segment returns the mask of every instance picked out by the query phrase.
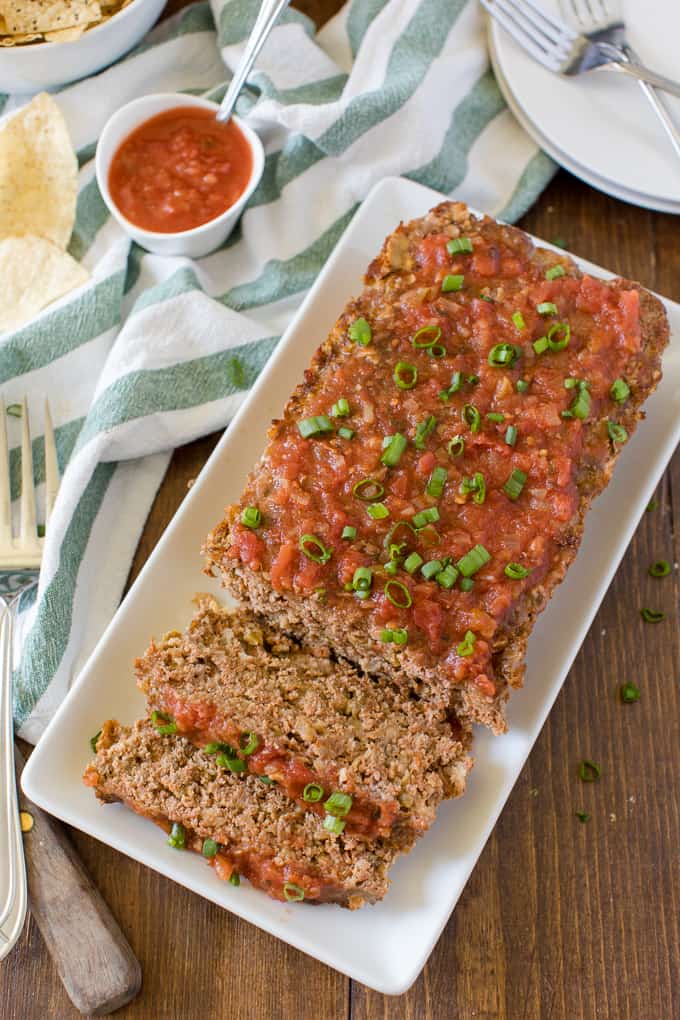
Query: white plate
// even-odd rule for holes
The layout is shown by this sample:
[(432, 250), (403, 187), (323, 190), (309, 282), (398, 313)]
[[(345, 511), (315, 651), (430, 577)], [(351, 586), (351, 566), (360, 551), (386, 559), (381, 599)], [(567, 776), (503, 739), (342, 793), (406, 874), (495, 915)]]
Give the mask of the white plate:
[(80, 780), (90, 755), (88, 739), (111, 715), (129, 723), (142, 714), (144, 703), (134, 684), (131, 662), (147, 645), (150, 636), (185, 624), (195, 590), (219, 590), (202, 573), (199, 549), (206, 533), (219, 520), (223, 506), (239, 496), (248, 471), (263, 449), (266, 428), (296, 384), (320, 340), (327, 334), (349, 295), (359, 293), (364, 270), (398, 220), (420, 216), (442, 198), (438, 193), (402, 179), (386, 179), (372, 191), (348, 228), (253, 389), (159, 543), (27, 765), (22, 783), (27, 795), (43, 808), (368, 986), (389, 995), (403, 993), (417, 977), (449, 917), (529, 753), (645, 507), (680, 436), (680, 306), (668, 302), (675, 342), (665, 357), (665, 380), (648, 404), (648, 418), (623, 453), (612, 484), (590, 514), (582, 548), (566, 582), (559, 589), (531, 636), (526, 691), (515, 694), (509, 710), (510, 734), (497, 738), (478, 732), (475, 765), (465, 798), (443, 805), (432, 831), (393, 869), (393, 885), (383, 903), (353, 913), (330, 906), (309, 907), (276, 903), (246, 884), (237, 889), (218, 880), (198, 855), (170, 850), (158, 828), (119, 805), (102, 807)]
[[(680, 212), (680, 163), (638, 83), (617, 73), (593, 72), (569, 78), (552, 74), (526, 54), (491, 18), (489, 31), (494, 66), (504, 93), (512, 96), (511, 107), (519, 107), (525, 127), (556, 160), (597, 187), (632, 202), (665, 211)], [(644, 4), (630, 0), (623, 5), (628, 39), (644, 61), (661, 72), (678, 79), (677, 41), (680, 36), (680, 6), (676, 0), (647, 0)], [(680, 126), (680, 99), (664, 95), (664, 100)], [(559, 15), (559, 0), (540, 0), (545, 9)]]

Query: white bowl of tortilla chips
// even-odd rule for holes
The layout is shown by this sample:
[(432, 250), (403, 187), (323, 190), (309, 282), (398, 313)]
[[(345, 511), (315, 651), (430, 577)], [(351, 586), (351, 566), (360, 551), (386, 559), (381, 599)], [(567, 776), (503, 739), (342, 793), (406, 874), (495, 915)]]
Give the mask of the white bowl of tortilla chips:
[(93, 74), (114, 62), (138, 43), (159, 17), (166, 0), (0, 0), (0, 92), (33, 92), (58, 86)]

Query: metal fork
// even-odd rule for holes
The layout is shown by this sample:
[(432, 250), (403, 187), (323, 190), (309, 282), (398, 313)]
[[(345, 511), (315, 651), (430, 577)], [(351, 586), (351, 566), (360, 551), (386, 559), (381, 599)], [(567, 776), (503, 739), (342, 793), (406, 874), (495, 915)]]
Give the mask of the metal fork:
[[(0, 888), (0, 961), (8, 954), (21, 932), (24, 923), (27, 901), (26, 875), (16, 787), (14, 758), (12, 696), (12, 642), (15, 616), (21, 596), (35, 581), (38, 576), (45, 539), (37, 534), (32, 448), (27, 402), (25, 397), (20, 405), (22, 419), (20, 524), (18, 536), (14, 537), (12, 531), (10, 474), (4, 401), (0, 400), (0, 732), (2, 744), (0, 760), (0, 835), (7, 843), (7, 866)], [(60, 482), (53, 428), (49, 407), (46, 400), (44, 430), (45, 501), (47, 526)]]
[(622, 50), (607, 42), (590, 39), (587, 35), (579, 33), (557, 18), (544, 12), (530, 0), (479, 0), (486, 10), (530, 55), (548, 69), (556, 73), (571, 76), (592, 70), (608, 70), (626, 74), (680, 97), (680, 84), (655, 72), (633, 59), (628, 59)]

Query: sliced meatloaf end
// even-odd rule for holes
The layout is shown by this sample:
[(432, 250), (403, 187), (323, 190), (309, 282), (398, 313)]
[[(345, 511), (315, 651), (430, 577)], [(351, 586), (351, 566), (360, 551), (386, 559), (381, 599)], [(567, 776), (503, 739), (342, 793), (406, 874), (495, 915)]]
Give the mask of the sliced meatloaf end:
[[(220, 878), (229, 880), (236, 873), (275, 899), (317, 903), (332, 902), (352, 909), (380, 900), (388, 889), (388, 870), (399, 851), (379, 839), (371, 843), (326, 831), (319, 817), (301, 809), (274, 785), (266, 785), (252, 774), (235, 775), (217, 764), (215, 759), (180, 736), (159, 734), (149, 720), (141, 720), (129, 728), (112, 721), (105, 723), (98, 740), (96, 758), (85, 770), (84, 781), (103, 802), (122, 801), (135, 812), (150, 819), (170, 833), (175, 847), (201, 852)], [(159, 854), (173, 852), (170, 848), (159, 846)]]
[(199, 596), (197, 611), (184, 634), (170, 632), (136, 661), (137, 678), (158, 727), (176, 731), (235, 767), (271, 779), (304, 809), (325, 817), (329, 800), (332, 808), (340, 794), (346, 834), (366, 838), (387, 837), (403, 848), (431, 825), (440, 800), (462, 794), (470, 764), (470, 735), (449, 712), (447, 703), (422, 685), (410, 695), (390, 681), (378, 681), (342, 660), (332, 661), (326, 645), (308, 651), (246, 610), (225, 610), (211, 596)]
[(255, 611), (301, 641), (328, 641), (335, 654), (406, 686), (423, 681), (447, 694), (457, 717), (503, 731), (507, 692), (522, 683), (526, 642), (534, 622), (577, 553), (588, 505), (606, 487), (618, 454), (642, 416), (641, 406), (661, 378), (661, 354), (668, 341), (668, 324), (661, 301), (635, 283), (622, 279), (604, 280), (583, 274), (569, 256), (539, 248), (520, 230), (472, 215), (463, 204), (444, 202), (421, 219), (398, 226), (368, 270), (363, 293), (346, 307), (279, 419), (271, 425), (268, 444), (237, 505), (229, 507), (206, 543), (207, 570)]

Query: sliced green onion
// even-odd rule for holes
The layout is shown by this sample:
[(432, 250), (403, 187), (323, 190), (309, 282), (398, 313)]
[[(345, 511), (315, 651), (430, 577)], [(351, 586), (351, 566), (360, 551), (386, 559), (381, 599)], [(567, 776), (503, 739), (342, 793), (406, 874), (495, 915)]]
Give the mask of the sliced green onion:
[(361, 346), (366, 346), (371, 343), (372, 335), (372, 331), (370, 326), (366, 319), (362, 317), (354, 321), (350, 326), (348, 332), (350, 339)]
[(340, 537), (344, 540), (352, 540), (356, 539), (357, 531), (356, 527), (352, 526), (345, 526)]
[(347, 427), (343, 426), (338, 429), (337, 435), (346, 440), (350, 440), (355, 436), (355, 431)]
[(516, 383), (516, 390), (521, 393), (527, 392), (529, 388), (529, 382), (523, 379), (519, 379)]
[(474, 579), (466, 577), (462, 577), (460, 583), (460, 588), (462, 592), (467, 592), (473, 589), (474, 585)]
[(352, 588), (356, 591), (369, 591), (372, 585), (372, 572), (371, 568), (364, 566), (360, 566), (355, 569), (352, 581)]
[(537, 310), (538, 314), (543, 315), (557, 315), (558, 311), (557, 306), (552, 302), (542, 302), (537, 306)]
[(655, 578), (661, 578), (669, 575), (671, 571), (671, 567), (668, 561), (662, 559), (656, 561), (650, 566), (648, 571), (649, 575)]
[(333, 426), (329, 418), (325, 415), (318, 415), (298, 422), (298, 429), (303, 438), (311, 438), (328, 433), (333, 431)]
[(416, 448), (420, 450), (425, 449), (425, 439), (435, 430), (437, 423), (437, 419), (431, 415), (425, 420), (417, 425), (413, 441)]
[(461, 253), (473, 253), (473, 248), (472, 241), (466, 237), (464, 238), (455, 238), (448, 241), (446, 245), (447, 250), (450, 255)]
[(622, 444), (628, 439), (628, 434), (626, 429), (622, 426), (609, 420), (607, 423), (608, 436), (613, 445)]
[(436, 344), (432, 346), (427, 348), (426, 352), (428, 356), (438, 359), (445, 357), (447, 353), (446, 348), (440, 344)]
[(417, 349), (424, 349), (429, 348), (438, 343), (441, 338), (442, 332), (441, 327), (431, 324), (421, 328), (415, 333), (411, 339), (412, 346)]
[(240, 738), (240, 750), (244, 756), (249, 756), (255, 752), (259, 746), (260, 743), (259, 738), (254, 731), (249, 731), (242, 734)]
[(488, 364), (493, 367), (511, 367), (517, 359), (521, 352), (519, 348), (512, 344), (505, 342), (495, 344), (488, 355)]
[(258, 779), (265, 785), (277, 785), (277, 781), (266, 775), (258, 775)]
[(384, 486), (378, 481), (372, 478), (366, 477), (355, 483), (352, 489), (352, 494), (357, 498), (366, 502), (374, 502), (380, 500), (385, 491)]
[(615, 380), (610, 389), (610, 395), (613, 400), (620, 403), (624, 402), (630, 396), (630, 389), (624, 378), (619, 378)]
[(545, 275), (546, 279), (551, 281), (556, 279), (565, 275), (565, 270), (563, 266), (558, 264), (546, 271)]
[(550, 328), (547, 335), (547, 340), (549, 349), (554, 352), (560, 351), (566, 348), (569, 344), (571, 332), (571, 326), (567, 323), (555, 323)]
[(310, 534), (303, 534), (299, 540), (299, 548), (306, 557), (314, 562), (321, 564), (327, 563), (330, 559), (332, 555), (332, 550), (326, 547), (320, 539), (314, 535)]
[(447, 470), (440, 466), (435, 466), (431, 474), (426, 487), (427, 494), (438, 499), (442, 496), (448, 475)]
[(102, 730), (99, 730), (95, 735), (91, 737), (89, 742), (93, 753), (97, 754), (97, 744), (98, 740), (102, 733)]
[(517, 429), (514, 425), (510, 425), (507, 429), (505, 435), (505, 443), (513, 448), (515, 446), (517, 438)]
[(389, 509), (386, 507), (384, 503), (378, 502), (368, 505), (366, 509), (369, 515), (375, 520), (380, 520), (389, 517), (390, 513)]
[(458, 577), (458, 570), (451, 564), (447, 564), (439, 573), (435, 575), (435, 579), (440, 586), (446, 589), (452, 588)]
[(576, 811), (575, 814), (579, 821), (584, 824), (588, 822), (591, 816), (586, 812), (580, 811)]
[(394, 643), (398, 645), (404, 645), (408, 643), (408, 631), (403, 628), (384, 628), (381, 632), (381, 640), (385, 643)]
[(485, 416), (488, 421), (496, 423), (501, 423), (505, 420), (505, 415), (500, 412), (488, 412)]
[(549, 345), (548, 341), (547, 336), (544, 336), (534, 341), (532, 345), (535, 353), (539, 355), (544, 353), (549, 349)]
[(481, 505), (485, 502), (486, 488), (485, 480), (482, 472), (476, 472), (472, 478), (464, 478), (460, 487), (461, 492), (465, 495), (472, 494), (474, 502)]
[(416, 552), (412, 552), (405, 560), (403, 566), (406, 571), (410, 574), (413, 574), (423, 563), (423, 558)]
[(464, 275), (454, 275), (448, 274), (443, 278), (441, 289), (443, 293), (459, 291), (462, 289), (464, 282)]
[[(561, 412), (561, 417), (567, 419), (575, 417), (585, 421), (590, 411), (590, 395), (587, 382), (580, 380), (575, 380), (573, 385), (577, 386), (577, 394), (573, 402), (568, 409)], [(565, 388), (568, 382), (573, 382), (570, 380), (565, 380)]]
[(577, 378), (573, 377), (565, 378), (563, 384), (565, 389), (569, 390), (578, 387), (582, 385), (582, 381)]
[(465, 578), (470, 577), (474, 574), (491, 559), (490, 554), (483, 545), (477, 544), (456, 563), (456, 567)]
[(509, 562), (504, 569), (504, 574), (513, 580), (520, 580), (526, 577), (531, 571), (520, 564), (516, 562)]
[(165, 735), (171, 735), (177, 733), (177, 723), (172, 715), (154, 709), (151, 714), (151, 720), (158, 733)]
[(46, 528), (44, 524), (38, 523), (36, 529), (38, 538), (44, 538), (46, 533)]
[(404, 547), (408, 541), (413, 541), (416, 536), (416, 530), (410, 521), (401, 520), (394, 523), (390, 529), (384, 540), (384, 545), (386, 548), (391, 547), (395, 535), (400, 528), (403, 528), (412, 533), (406, 537), (402, 543)]
[(655, 623), (662, 622), (665, 618), (665, 613), (661, 611), (656, 611), (645, 607), (640, 610), (640, 613), (644, 621), (648, 623)]
[(421, 569), (421, 573), (425, 579), (430, 580), (443, 570), (443, 563), (439, 560), (433, 560), (424, 564)]
[(7, 405), (6, 410), (6, 414), (13, 417), (20, 418), (22, 417), (22, 405), (17, 403)]
[(417, 513), (412, 519), (413, 525), (417, 530), (425, 527), (429, 524), (435, 524), (439, 519), (439, 510), (435, 507), (429, 507)]
[(381, 463), (389, 467), (393, 467), (397, 465), (408, 444), (408, 439), (399, 433), (389, 437), (389, 442), (384, 451), (381, 457)]
[(210, 742), (203, 746), (204, 753), (211, 755), (215, 754), (221, 747), (226, 746), (216, 742)]
[(350, 406), (348, 400), (345, 398), (340, 398), (331, 408), (330, 414), (335, 417), (347, 417), (350, 413)]
[(255, 507), (250, 506), (243, 509), (241, 516), (241, 523), (246, 527), (253, 529), (257, 528), (261, 522), (261, 513), (259, 509)]
[(521, 312), (517, 311), (512, 314), (512, 321), (515, 326), (519, 331), (525, 329), (525, 321)]
[(385, 572), (391, 575), (395, 575), (398, 571), (399, 567), (398, 561), (391, 560), (384, 564), (384, 568)]
[(459, 391), (462, 387), (464, 379), (462, 371), (455, 371), (452, 375), (451, 382), (447, 392), (451, 395)]
[(407, 587), (401, 582), (394, 579), (389, 579), (384, 586), (384, 594), (393, 605), (398, 608), (409, 608), (412, 604), (412, 597)]
[(411, 389), (416, 385), (418, 378), (418, 370), (416, 366), (407, 362), (399, 361), (394, 368), (393, 377), (395, 383), (401, 389), (407, 390)]
[(239, 773), (245, 771), (247, 767), (245, 762), (239, 758), (235, 751), (227, 745), (220, 745), (226, 749), (216, 755), (215, 762), (220, 766), (228, 769), (234, 773)]
[(447, 445), (447, 452), (451, 458), (456, 458), (462, 456), (465, 448), (465, 441), (463, 437), (458, 434), (451, 439)]
[(283, 889), (284, 897), (289, 902), (299, 902), (303, 901), (305, 897), (305, 893), (303, 888), (291, 882), (285, 882)]
[(514, 501), (518, 499), (522, 491), (527, 478), (527, 474), (519, 469), (513, 469), (509, 477), (503, 486), (503, 490), (510, 499)]
[(308, 784), (304, 787), (302, 796), (304, 801), (310, 803), (315, 803), (320, 801), (323, 797), (325, 792), (323, 787), (317, 783), (313, 782)]
[(334, 791), (325, 803), (324, 806), (327, 814), (333, 815), (337, 817), (346, 817), (352, 806), (352, 796), (338, 791)]
[(168, 845), (176, 849), (185, 849), (186, 845), (186, 831), (183, 825), (175, 822), (172, 825), (167, 841)]
[(633, 682), (625, 682), (620, 688), (620, 698), (623, 703), (634, 703), (640, 699), (640, 690)]
[(658, 509), (659, 503), (658, 499), (653, 498), (648, 504), (646, 508), (646, 512), (651, 512)]
[(461, 415), (463, 422), (469, 426), (471, 432), (475, 433), (479, 432), (481, 425), (481, 417), (477, 408), (473, 404), (465, 403), (462, 409)]
[(468, 630), (465, 635), (464, 641), (460, 642), (457, 647), (457, 655), (464, 657), (468, 657), (474, 654), (474, 647), (476, 640), (476, 636), (472, 631)]
[(202, 841), (202, 855), (209, 859), (214, 858), (218, 852), (218, 844), (214, 839), (208, 838)]
[(599, 779), (601, 775), (601, 767), (596, 763), (589, 760), (583, 760), (579, 765), (579, 775), (582, 781), (587, 782), (593, 782)]
[(234, 871), (229, 878), (229, 884), (236, 887), (240, 886), (240, 877), (239, 873)]
[(558, 236), (552, 239), (551, 243), (555, 246), (564, 249), (567, 247), (566, 242), (563, 238)]
[(322, 825), (325, 830), (330, 832), (335, 835), (340, 835), (344, 830), (346, 826), (346, 822), (343, 820), (332, 815), (325, 815)]
[(483, 300), (490, 303), (495, 303), (495, 299), (490, 295), (488, 294), (480, 293), (479, 297)]

